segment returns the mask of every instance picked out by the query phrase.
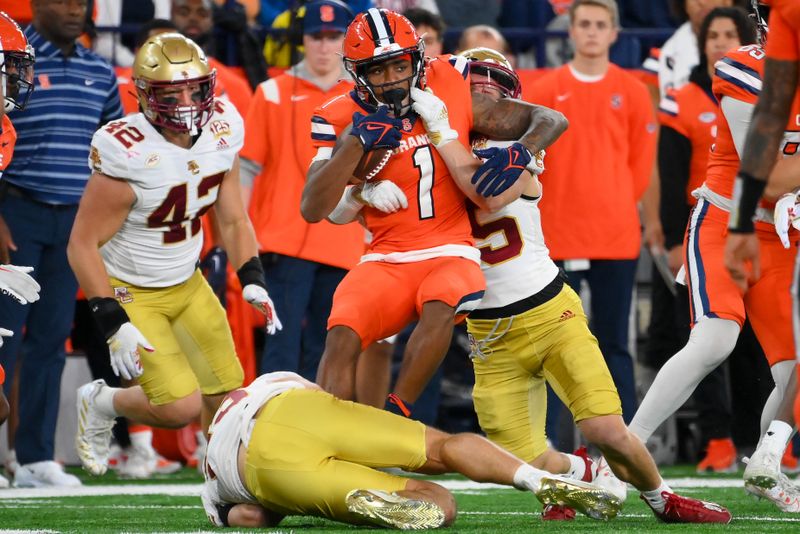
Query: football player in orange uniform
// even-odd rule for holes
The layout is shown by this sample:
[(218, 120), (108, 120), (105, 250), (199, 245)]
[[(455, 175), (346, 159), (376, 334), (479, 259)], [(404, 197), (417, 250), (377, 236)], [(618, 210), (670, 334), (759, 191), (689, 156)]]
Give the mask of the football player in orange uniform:
[[(748, 45), (729, 52), (716, 64), (712, 87), (722, 112), (714, 147), (710, 157), (704, 185), (693, 193), (698, 201), (692, 212), (684, 243), (685, 262), (693, 327), (689, 341), (660, 371), (631, 424), (631, 430), (646, 440), (656, 427), (682, 404), (704, 376), (726, 359), (733, 348), (746, 314), (768, 359), (775, 387), (762, 412), (762, 440), (745, 471), (745, 486), (748, 491), (773, 501), (784, 511), (800, 512), (800, 493), (780, 472), (780, 460), (792, 432), (793, 421), (785, 399), (793, 399), (794, 336), (792, 330), (792, 304), (790, 291), (797, 248), (787, 238), (783, 244), (776, 232), (773, 204), (760, 205), (754, 222), (749, 219), (763, 262), (761, 276), (741, 287), (726, 273), (724, 257), (726, 225), (737, 218), (733, 197), (741, 183), (735, 179), (748, 122), (761, 91), (765, 52), (759, 45)], [(788, 142), (797, 136), (800, 130), (792, 122), (785, 128)], [(792, 150), (792, 144), (787, 142), (784, 148)]]
[[(778, 155), (794, 155), (797, 148), (796, 136), (791, 138), (786, 126), (787, 122), (797, 130), (800, 93), (798, 78), (800, 71), (800, 4), (791, 0), (773, 0), (765, 3), (772, 6), (761, 97), (754, 109), (743, 152), (733, 200), (734, 209), (731, 213), (725, 256), (726, 266), (735, 281), (741, 288), (759, 278), (762, 268), (759, 248), (753, 220), (759, 201), (769, 178), (770, 184), (767, 193), (775, 196), (800, 186), (796, 178), (800, 165), (798, 158), (779, 158)], [(800, 418), (800, 396), (795, 394), (794, 419)], [(800, 341), (795, 331), (795, 344)], [(798, 361), (798, 375), (800, 375), (800, 359)]]
[[(347, 30), (344, 47), (345, 66), (356, 81), (356, 90), (327, 102), (313, 117), (312, 138), (318, 150), (308, 174), (301, 205), (302, 215), (313, 223), (329, 216), (341, 199), (354, 170), (364, 154), (374, 149), (392, 149), (392, 156), (369, 184), (367, 199), (387, 193), (398, 202), (394, 212), (385, 213), (371, 204), (364, 209), (364, 221), (373, 238), (368, 252), (337, 288), (329, 321), (326, 345), (317, 377), (321, 387), (344, 399), (353, 399), (357, 355), (372, 342), (393, 335), (414, 319), (420, 319), (409, 341), (397, 383), (386, 407), (406, 415), (443, 357), (452, 335), (453, 320), (475, 308), (483, 293), (484, 282), (465, 207), (465, 195), (433, 147), (443, 139), (427, 135), (423, 123), (411, 109), (411, 88), (427, 88), (440, 95), (451, 111), (451, 133), (467, 146), (470, 130), (505, 140), (521, 139), (502, 155), (509, 159), (486, 162), (498, 169), (479, 174), (478, 190), (486, 197), (501, 194), (525, 171), (532, 154), (550, 145), (567, 126), (562, 116), (548, 109), (514, 100), (497, 101), (483, 95), (471, 96), (465, 58), (424, 58), (424, 45), (411, 24), (402, 15), (386, 10), (372, 9), (358, 15)], [(334, 154), (333, 149), (339, 136), (345, 137)], [(341, 134), (352, 123), (350, 135)]]
[[(33, 90), (33, 77), (34, 51), (16, 22), (4, 13), (0, 11), (0, 95), (2, 99), (0, 107), (0, 176), (11, 161), (16, 140), (16, 132), (5, 112), (24, 108)], [(32, 267), (20, 267), (7, 264), (9, 260), (9, 248), (16, 250), (9, 229), (0, 215), (0, 264), (0, 293), (10, 296), (22, 304), (38, 300), (40, 286), (28, 273), (32, 271)], [(0, 362), (0, 426), (9, 415), (9, 405), (2, 388), (5, 378), (4, 370)], [(3, 337), (13, 336), (12, 330), (0, 328), (0, 347), (3, 343)], [(0, 488), (9, 486), (8, 481), (0, 474)]]

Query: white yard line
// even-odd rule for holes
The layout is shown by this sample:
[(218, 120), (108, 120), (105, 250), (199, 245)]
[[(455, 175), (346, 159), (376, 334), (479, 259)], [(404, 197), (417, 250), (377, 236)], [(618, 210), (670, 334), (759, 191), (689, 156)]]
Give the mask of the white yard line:
[[(12, 488), (0, 490), (0, 502), (19, 499), (116, 495), (160, 495), (183, 496), (198, 496), (201, 489), (201, 484), (126, 484), (122, 485), (109, 485), (85, 486), (74, 488)], [(743, 487), (743, 481), (739, 479), (721, 479), (692, 477), (682, 478), (666, 479), (667, 484), (674, 488), (728, 488)], [(457, 492), (476, 492), (508, 488), (495, 484), (485, 484), (464, 480), (443, 480), (437, 482), (450, 490)]]

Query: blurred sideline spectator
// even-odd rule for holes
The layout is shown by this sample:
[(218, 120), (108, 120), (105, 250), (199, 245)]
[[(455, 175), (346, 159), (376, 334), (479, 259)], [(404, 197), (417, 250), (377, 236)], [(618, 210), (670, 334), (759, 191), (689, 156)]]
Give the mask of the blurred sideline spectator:
[(417, 32), (423, 40), (425, 44), (425, 55), (429, 57), (435, 57), (443, 53), (443, 44), (445, 27), (442, 19), (437, 13), (416, 7), (407, 10), (403, 14), (412, 24), (416, 28)]
[[(734, 4), (734, 0), (671, 0), (673, 8), (680, 20), (684, 21), (671, 37), (664, 44), (658, 53), (657, 62), (659, 93), (662, 97), (669, 88), (679, 88), (688, 82), (691, 71), (699, 62), (700, 58), (697, 45), (697, 33), (703, 20), (714, 7), (728, 7)], [(645, 69), (652, 69), (655, 64), (652, 60), (645, 63)]]
[[(619, 392), (626, 423), (634, 416), (637, 401), (632, 358), (628, 348), (628, 327), (637, 260), (641, 244), (637, 203), (647, 186), (655, 150), (655, 119), (649, 96), (643, 83), (609, 61), (609, 49), (616, 39), (619, 23), (617, 5), (613, 0), (576, 0), (570, 8), (570, 36), (576, 48), (575, 58), (568, 64), (541, 76), (528, 93), (532, 101), (565, 113), (571, 127), (547, 152), (548, 168), (543, 177), (542, 222), (552, 257), (561, 261), (574, 289), (580, 291), (582, 280), (587, 281), (591, 294), (591, 326)], [(575, 227), (575, 213), (580, 214), (580, 224)]]
[(292, 371), (314, 381), (324, 346), (334, 291), (349, 269), (357, 263), (364, 250), (364, 230), (356, 223), (338, 227), (326, 221), (310, 225), (300, 215), (300, 202), (307, 170), (316, 152), (311, 143), (312, 133), (324, 132), (311, 120), (315, 109), (337, 96), (348, 93), (353, 87), (340, 59), (345, 30), (354, 16), (347, 6), (334, 0), (319, 0), (305, 5), (303, 21), (303, 42), (306, 57), (287, 72), (260, 85), (245, 119), (245, 143), (241, 153), (241, 181), (248, 194), (252, 188), (249, 211), (259, 244), (267, 285), (284, 328), (267, 339), (259, 368), (260, 373), (276, 371)]
[(206, 52), (208, 61), (210, 67), (217, 70), (217, 85), (224, 89), (224, 95), (231, 101), (242, 116), (246, 115), (252, 96), (252, 90), (246, 81), (229, 67), (222, 63), (215, 57), (216, 49), (213, 32), (212, 5), (212, 0), (173, 0), (171, 18), (176, 27), (178, 32), (191, 39), (196, 43)]
[(243, 71), (244, 75), (252, 89), (267, 78), (267, 65), (262, 55), (263, 40), (251, 25), (250, 14), (242, 3), (232, 0), (223, 1), (217, 0), (213, 7), (214, 37), (214, 47), (209, 49), (216, 58), (231, 66), (236, 66)]
[[(305, 0), (262, 0), (262, 15), (260, 19), (265, 27), (270, 27), (274, 30), (286, 30), (282, 33), (268, 36), (264, 44), (263, 53), (268, 65), (276, 67), (287, 67), (293, 65), (299, 61), (303, 53), (302, 39), (303, 25), (302, 19), (305, 13)], [(340, 0), (355, 14), (375, 6), (373, 0)], [(264, 3), (269, 3), (273, 9), (283, 6), (271, 16), (270, 22), (265, 22), (267, 15), (264, 15)]]
[(15, 156), (3, 177), (5, 193), (0, 208), (17, 246), (10, 256), (14, 264), (34, 266), (42, 291), (40, 300), (25, 309), (0, 299), (0, 325), (23, 334), (8, 339), (0, 350), (0, 361), (9, 373), (13, 372), (17, 356), (22, 355), (19, 371), (18, 427), (15, 441), (18, 463), (15, 474), (15, 485), (22, 487), (45, 486), (79, 486), (79, 478), (65, 473), (54, 459), (54, 438), (59, 406), (61, 376), (65, 360), (64, 346), (71, 329), (78, 284), (67, 262), (66, 248), (79, 201), (89, 174), (87, 163), (91, 138), (98, 126), (122, 116), (115, 75), (108, 63), (75, 41), (84, 30), (87, 6), (85, 1), (38, 0), (32, 4), (34, 19), (24, 32), (36, 51), (35, 90), (27, 110), (10, 114), (18, 134)]
[(247, 24), (252, 25), (256, 23), (261, 6), (260, 5), (260, 0), (214, 0), (216, 6), (226, 9), (236, 8), (235, 4), (241, 5), (244, 10), (246, 16)]
[(448, 27), (457, 28), (465, 28), (471, 26), (486, 24), (489, 25), (497, 25), (502, 5), (502, 0), (436, 0), (440, 14)]
[(456, 53), (478, 47), (484, 47), (501, 52), (514, 65), (515, 61), (507, 41), (497, 29), (488, 25), (481, 24), (468, 27), (464, 29), (459, 39)]
[[(265, 27), (276, 27), (272, 24), (278, 16), (286, 11), (299, 9), (307, 2), (304, 0), (260, 0), (260, 11), (258, 16), (258, 20), (261, 25)], [(354, 14), (364, 11), (375, 6), (374, 0), (343, 0), (350, 8)]]
[[(163, 19), (169, 17), (170, 9), (170, 0), (95, 0), (97, 5), (97, 17), (95, 22), (98, 27), (118, 27), (122, 25), (138, 25), (154, 19)], [(118, 66), (129, 67), (133, 64), (134, 35), (116, 32), (99, 32), (93, 43), (94, 51)]]

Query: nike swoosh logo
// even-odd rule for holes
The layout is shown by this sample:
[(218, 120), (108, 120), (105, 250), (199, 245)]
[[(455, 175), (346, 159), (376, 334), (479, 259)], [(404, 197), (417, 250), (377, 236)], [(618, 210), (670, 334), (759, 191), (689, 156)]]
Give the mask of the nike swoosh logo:
[(90, 86), (94, 84), (94, 81), (89, 79), (85, 79), (84, 82), (86, 86)]
[(566, 94), (556, 96), (556, 100), (557, 102), (561, 102), (566, 100), (570, 97), (570, 93), (566, 93)]

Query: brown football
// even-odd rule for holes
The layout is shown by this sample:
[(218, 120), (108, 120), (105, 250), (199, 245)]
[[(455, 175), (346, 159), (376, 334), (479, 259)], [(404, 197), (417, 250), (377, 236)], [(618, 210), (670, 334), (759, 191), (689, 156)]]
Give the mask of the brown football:
[[(354, 169), (351, 183), (359, 183), (374, 178), (386, 164), (389, 160), (393, 149), (379, 148), (364, 153), (359, 162)], [(348, 125), (342, 132), (338, 139), (333, 152), (335, 153), (343, 141), (349, 134), (352, 125)]]

